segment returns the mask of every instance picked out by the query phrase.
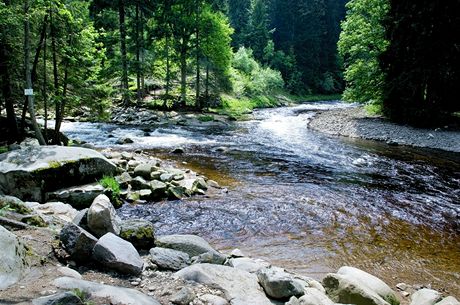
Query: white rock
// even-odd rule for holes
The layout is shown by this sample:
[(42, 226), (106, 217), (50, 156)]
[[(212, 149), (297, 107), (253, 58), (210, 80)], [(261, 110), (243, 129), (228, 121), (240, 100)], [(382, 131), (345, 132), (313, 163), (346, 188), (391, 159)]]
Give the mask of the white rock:
[(451, 296), (448, 296), (441, 301), (435, 304), (438, 305), (460, 305), (460, 302), (458, 300)]
[(70, 268), (66, 267), (60, 267), (59, 266), (58, 271), (62, 276), (69, 277), (77, 279), (82, 279), (82, 277), (80, 273)]
[(88, 226), (93, 234), (99, 237), (107, 233), (113, 233), (117, 235), (120, 233), (120, 225), (121, 221), (118, 217), (114, 208), (109, 199), (106, 195), (100, 195), (94, 199), (93, 203), (89, 209), (87, 216)]
[(439, 301), (440, 301), (442, 297), (441, 293), (431, 289), (424, 288), (415, 292), (411, 297), (411, 305), (434, 305)]
[(305, 292), (305, 295), (300, 298), (299, 301), (300, 305), (334, 305), (334, 301), (333, 303), (325, 294), (314, 288), (306, 288), (304, 292)]

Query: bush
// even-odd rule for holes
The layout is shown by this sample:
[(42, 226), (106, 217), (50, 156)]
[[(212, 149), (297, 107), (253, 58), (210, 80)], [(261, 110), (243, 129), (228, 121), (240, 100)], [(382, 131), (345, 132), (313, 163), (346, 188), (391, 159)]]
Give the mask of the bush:
[(121, 190), (120, 185), (116, 179), (114, 177), (110, 176), (104, 176), (99, 182), (99, 184), (105, 188), (107, 192), (107, 196), (111, 199), (111, 201), (115, 207), (120, 207), (122, 203), (120, 196), (121, 196)]

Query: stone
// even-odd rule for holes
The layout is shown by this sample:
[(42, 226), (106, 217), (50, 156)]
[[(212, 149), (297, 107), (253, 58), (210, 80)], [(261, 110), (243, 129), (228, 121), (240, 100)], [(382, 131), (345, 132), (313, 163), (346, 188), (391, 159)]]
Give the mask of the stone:
[(401, 291), (406, 291), (408, 289), (408, 285), (404, 283), (398, 283), (396, 286), (396, 288), (400, 290)]
[(208, 185), (204, 179), (200, 177), (196, 179), (194, 185), (197, 189), (200, 189), (206, 191), (208, 189)]
[(209, 244), (209, 243), (202, 238), (198, 236), (194, 235), (167, 235), (165, 236), (161, 236), (157, 238), (156, 243), (158, 247), (168, 248), (180, 251), (187, 253), (190, 257), (194, 257), (207, 252), (217, 252)]
[(235, 258), (241, 258), (247, 256), (239, 249), (235, 249), (230, 253), (230, 257)]
[(139, 176), (137, 177), (135, 177), (131, 182), (132, 189), (135, 190), (150, 189), (150, 184), (143, 178)]
[(299, 305), (334, 305), (335, 303), (330, 300), (325, 294), (314, 288), (305, 288), (304, 293), (304, 294), (299, 300)]
[(181, 154), (185, 153), (185, 152), (184, 148), (180, 147), (178, 147), (174, 148), (171, 152), (173, 154)]
[(25, 223), (32, 226), (39, 227), (47, 227), (48, 225), (46, 221), (39, 215), (25, 215), (21, 220), (21, 222)]
[(227, 305), (229, 304), (226, 299), (223, 298), (219, 296), (217, 296), (210, 294), (207, 294), (203, 295), (199, 298), (204, 304), (209, 305)]
[(28, 215), (33, 213), (33, 209), (21, 200), (18, 198), (11, 196), (6, 196), (0, 195), (0, 209), (7, 209), (23, 215)]
[(111, 203), (109, 198), (105, 195), (100, 195), (96, 197), (88, 211), (87, 218), (88, 226), (93, 234), (99, 237), (109, 232), (118, 235), (120, 232), (120, 220), (117, 215), (115, 209)]
[(240, 258), (234, 258), (230, 259), (228, 264), (233, 267), (242, 270), (252, 273), (255, 273), (262, 269), (270, 267), (269, 263), (262, 260), (257, 260), (250, 258), (246, 257), (242, 257)]
[(344, 266), (339, 269), (337, 273), (352, 279), (362, 285), (366, 286), (376, 293), (384, 299), (391, 298), (391, 297), (396, 298), (396, 295), (392, 289), (388, 285), (378, 278), (366, 272), (356, 268), (352, 267)]
[(155, 198), (161, 198), (165, 196), (165, 193), (167, 189), (167, 185), (164, 183), (160, 181), (154, 180), (149, 183), (150, 187), (150, 188), (152, 191), (152, 196)]
[(72, 259), (76, 261), (87, 261), (91, 259), (93, 249), (97, 242), (97, 238), (82, 228), (78, 226), (73, 223), (69, 223), (64, 226), (60, 233), (60, 240), (63, 245), (65, 250), (69, 253)]
[(194, 264), (199, 263), (207, 263), (212, 264), (223, 265), (227, 259), (227, 257), (226, 256), (215, 251), (211, 252), (207, 252), (199, 255), (192, 258), (192, 261)]
[(182, 305), (187, 305), (190, 303), (194, 300), (196, 296), (192, 289), (191, 289), (187, 287), (183, 287), (180, 291), (173, 295), (171, 299), (170, 300), (173, 304)]
[(137, 191), (140, 200), (148, 200), (152, 198), (152, 191), (149, 189), (142, 189), (138, 191)]
[(124, 172), (120, 175), (115, 177), (116, 182), (117, 181), (121, 188), (127, 188), (130, 184), (133, 179), (129, 173), (125, 172)]
[(161, 171), (153, 171), (150, 176), (150, 179), (155, 180), (160, 180), (161, 175), (165, 172)]
[(218, 188), (218, 189), (222, 187), (215, 181), (213, 180), (208, 180), (207, 183), (209, 187)]
[(150, 257), (151, 261), (155, 264), (161, 269), (177, 271), (182, 269), (190, 265), (190, 258), (188, 254), (180, 251), (171, 249), (163, 248), (157, 248), (159, 247), (150, 249)]
[(423, 289), (416, 291), (411, 297), (411, 301), (410, 305), (434, 305), (442, 299), (442, 294), (437, 291), (431, 289), (423, 288)]
[(70, 305), (84, 305), (83, 301), (76, 295), (72, 292), (64, 292), (56, 294), (55, 294), (48, 296), (42, 297), (32, 300), (32, 304), (35, 305), (63, 305), (61, 304)]
[(256, 275), (241, 270), (225, 266), (208, 264), (197, 264), (183, 269), (175, 274), (185, 280), (192, 281), (218, 289), (224, 292), (224, 295), (227, 300), (231, 300), (231, 305), (273, 305), (265, 295), (258, 283)]
[(185, 188), (181, 186), (172, 186), (167, 189), (168, 198), (172, 200), (181, 199), (187, 194)]
[(116, 144), (122, 145), (127, 144), (131, 144), (135, 142), (130, 138), (126, 138), (128, 137), (124, 138), (119, 138), (116, 142)]
[(61, 289), (73, 290), (78, 289), (87, 294), (92, 298), (108, 299), (111, 304), (118, 305), (161, 305), (157, 300), (134, 289), (112, 286), (76, 279), (66, 277), (62, 277), (53, 281), (53, 285)]
[(91, 183), (105, 175), (114, 175), (117, 171), (117, 167), (101, 154), (93, 150), (76, 147), (50, 146), (32, 146), (5, 153), (0, 155), (0, 191), (6, 194), (12, 195), (24, 200), (42, 202), (44, 201), (46, 193), (73, 186), (87, 183)]
[(152, 172), (154, 168), (153, 165), (149, 164), (139, 164), (134, 170), (134, 175), (135, 177), (139, 176), (144, 178), (145, 179), (150, 179), (151, 177), (151, 172)]
[(124, 274), (138, 275), (142, 273), (144, 263), (139, 254), (132, 244), (111, 233), (107, 233), (99, 239), (93, 250), (93, 258), (106, 267)]
[(160, 175), (160, 180), (163, 182), (171, 182), (173, 180), (174, 176), (174, 174), (168, 173), (164, 173)]
[(128, 241), (133, 244), (136, 249), (140, 249), (147, 250), (151, 248), (155, 245), (155, 232), (154, 225), (150, 222), (146, 220), (138, 219), (130, 219), (122, 221), (121, 226), (120, 237)]
[(5, 229), (4, 227), (0, 226), (0, 247), (1, 251), (0, 268), (0, 290), (7, 288), (20, 280), (28, 268), (27, 254), (27, 250), (23, 242), (14, 234)]
[(284, 271), (284, 269), (276, 267), (272, 267), (268, 268), (262, 269), (257, 272), (258, 279), (261, 285), (264, 289), (266, 294), (272, 298), (281, 300), (288, 299), (293, 296), (302, 296), (304, 293), (304, 285), (300, 281), (295, 279), (292, 275)]
[(55, 220), (60, 222), (64, 224), (68, 222), (72, 222), (74, 218), (78, 215), (79, 211), (78, 211), (70, 205), (60, 202), (48, 202), (44, 204), (36, 204), (27, 202), (26, 205), (31, 208), (36, 212), (41, 215), (52, 216)]
[(96, 197), (104, 193), (105, 188), (98, 183), (93, 183), (91, 184), (62, 189), (54, 192), (47, 193), (45, 198), (49, 201), (52, 200), (62, 201), (67, 203), (71, 205), (75, 208), (80, 209), (88, 208), (92, 203)]
[(448, 296), (441, 301), (435, 304), (438, 305), (460, 305), (460, 302), (458, 300), (451, 296)]
[(87, 229), (87, 215), (89, 208), (84, 209), (79, 211), (78, 212), (72, 220), (72, 223), (76, 224), (76, 225), (81, 227), (85, 229)]
[(285, 305), (300, 305), (300, 303), (299, 299), (293, 296), (293, 297), (290, 298), (288, 302), (285, 303)]
[(82, 279), (82, 277), (80, 273), (70, 268), (66, 267), (59, 267), (57, 271), (63, 276), (68, 277), (79, 279)]
[(391, 305), (386, 301), (376, 292), (367, 286), (347, 276), (339, 274), (328, 274), (323, 280), (323, 285), (326, 290), (327, 294), (331, 300), (337, 303), (361, 305)]

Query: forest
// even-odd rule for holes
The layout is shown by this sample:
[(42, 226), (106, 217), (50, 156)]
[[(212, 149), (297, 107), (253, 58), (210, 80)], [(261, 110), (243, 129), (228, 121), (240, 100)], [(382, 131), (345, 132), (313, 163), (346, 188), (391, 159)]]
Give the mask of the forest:
[[(384, 114), (394, 121), (416, 125), (441, 124), (456, 117), (460, 107), (456, 101), (454, 86), (459, 83), (459, 36), (451, 34), (459, 27), (459, 2), (452, 0), (442, 3), (426, 1), (354, 0), (349, 1), (315, 0), (214, 0), (165, 0), (148, 1), (126, 0), (32, 0), (26, 1), (2, 0), (0, 6), (1, 113), (5, 115), (9, 143), (21, 138), (28, 112), (34, 124), (36, 111), (43, 117), (56, 119), (55, 132), (57, 136), (63, 117), (86, 110), (92, 120), (107, 119), (111, 107), (116, 104), (125, 107), (147, 106), (156, 109), (186, 109), (200, 111), (213, 108), (229, 109), (235, 111), (245, 108), (276, 106), (283, 95), (301, 101), (307, 96), (341, 94), (346, 101), (364, 103), (372, 111)], [(43, 143), (52, 141), (36, 127), (37, 138)], [(33, 95), (24, 97), (24, 89), (33, 89)]]

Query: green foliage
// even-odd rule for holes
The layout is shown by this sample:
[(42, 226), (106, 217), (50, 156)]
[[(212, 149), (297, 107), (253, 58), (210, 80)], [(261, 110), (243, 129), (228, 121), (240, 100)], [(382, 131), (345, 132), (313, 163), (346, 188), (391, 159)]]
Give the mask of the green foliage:
[(99, 184), (105, 188), (108, 192), (108, 196), (110, 197), (111, 201), (115, 207), (117, 207), (121, 206), (122, 202), (120, 197), (121, 193), (121, 189), (120, 185), (116, 179), (114, 177), (110, 176), (104, 176), (99, 182)]
[(342, 24), (342, 31), (338, 45), (340, 54), (344, 57), (345, 69), (344, 77), (347, 83), (344, 95), (346, 101), (354, 102), (380, 104), (383, 99), (383, 91), (384, 75), (379, 63), (379, 58), (386, 49), (389, 43), (385, 38), (385, 31), (383, 22), (387, 15), (389, 8), (388, 0), (352, 0), (347, 5), (348, 10), (346, 19)]
[(214, 116), (210, 115), (202, 115), (204, 116), (199, 116), (198, 119), (199, 121), (204, 122), (210, 122), (214, 121), (215, 117), (214, 119)]
[(400, 305), (400, 302), (395, 295), (392, 294), (387, 296), (383, 299), (391, 305)]
[(0, 154), (5, 153), (9, 151), (8, 148), (9, 147), (4, 146), (0, 146)]

